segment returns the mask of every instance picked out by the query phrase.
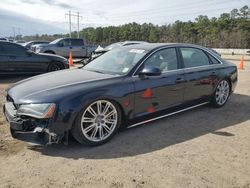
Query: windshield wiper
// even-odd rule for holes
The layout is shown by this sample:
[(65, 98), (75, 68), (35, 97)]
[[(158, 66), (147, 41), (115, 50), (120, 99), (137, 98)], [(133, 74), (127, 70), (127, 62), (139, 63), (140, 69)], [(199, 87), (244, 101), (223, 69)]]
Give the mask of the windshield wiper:
[(85, 67), (85, 70), (98, 73), (105, 74), (115, 75), (119, 75), (120, 77), (120, 74), (116, 73), (106, 72), (98, 70), (86, 69)]
[[(104, 72), (98, 70), (89, 70), (90, 71), (98, 73), (105, 74)], [(88, 69), (87, 69), (88, 70)]]

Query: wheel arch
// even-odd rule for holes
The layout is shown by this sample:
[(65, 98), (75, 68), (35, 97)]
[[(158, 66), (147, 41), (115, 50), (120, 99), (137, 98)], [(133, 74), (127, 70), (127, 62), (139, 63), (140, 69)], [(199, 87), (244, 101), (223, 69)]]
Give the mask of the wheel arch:
[(120, 129), (122, 129), (126, 127), (126, 117), (124, 108), (123, 108), (121, 103), (116, 99), (112, 97), (99, 97), (101, 98), (96, 98), (89, 100), (88, 101), (88, 102), (84, 104), (80, 104), (79, 106), (82, 106), (78, 108), (77, 112), (73, 118), (72, 123), (70, 125), (69, 130), (71, 130), (75, 123), (78, 117), (87, 106), (94, 102), (98, 100), (106, 100), (111, 102), (117, 105), (117, 106), (121, 112), (122, 116)]
[(57, 64), (61, 64), (59, 65), (63, 68), (60, 70), (66, 69), (66, 65), (65, 67), (64, 63), (60, 62), (61, 61), (51, 60), (51, 62), (49, 62), (47, 68), (47, 73), (49, 70), (51, 65), (56, 63)]
[(230, 94), (232, 91), (232, 81), (230, 77), (231, 76), (226, 76), (224, 79), (228, 81), (230, 89)]
[(57, 54), (52, 50), (45, 50), (44, 53)]

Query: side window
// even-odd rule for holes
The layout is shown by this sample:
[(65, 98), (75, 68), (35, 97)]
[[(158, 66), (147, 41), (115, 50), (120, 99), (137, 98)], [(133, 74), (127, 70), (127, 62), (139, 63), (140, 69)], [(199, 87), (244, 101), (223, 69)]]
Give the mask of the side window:
[(74, 46), (83, 46), (84, 45), (83, 40), (79, 39), (71, 39), (71, 45)]
[(178, 64), (176, 52), (175, 48), (168, 48), (166, 49), (165, 49), (158, 51), (151, 56), (145, 61), (144, 66), (153, 66), (158, 68), (163, 72), (171, 70), (175, 70), (178, 68)]
[(181, 53), (183, 58), (184, 63), (184, 67), (187, 68), (197, 67), (201, 66), (208, 65), (210, 64), (209, 60), (207, 56), (202, 50), (194, 48), (180, 48)]
[(68, 39), (64, 39), (60, 41), (59, 41), (58, 45), (59, 43), (59, 46), (64, 47), (70, 46), (70, 40)]
[(3, 50), (5, 54), (5, 55), (12, 56), (27, 56), (27, 49), (17, 44), (11, 43), (7, 43), (9, 44), (5, 44), (3, 47)]
[(70, 45), (70, 40), (68, 39), (67, 39), (63, 40), (64, 47), (65, 46), (70, 46), (71, 44)]
[(220, 64), (220, 63), (217, 59), (212, 56), (213, 55), (208, 54), (208, 55), (210, 59), (212, 64)]

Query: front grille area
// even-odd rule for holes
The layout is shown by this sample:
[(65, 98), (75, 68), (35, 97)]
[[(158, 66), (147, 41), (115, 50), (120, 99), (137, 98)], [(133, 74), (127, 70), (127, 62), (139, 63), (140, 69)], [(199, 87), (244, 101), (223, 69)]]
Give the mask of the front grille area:
[(7, 102), (11, 102), (14, 106), (16, 110), (17, 109), (19, 108), (19, 105), (15, 104), (14, 99), (10, 96), (7, 94), (6, 99)]

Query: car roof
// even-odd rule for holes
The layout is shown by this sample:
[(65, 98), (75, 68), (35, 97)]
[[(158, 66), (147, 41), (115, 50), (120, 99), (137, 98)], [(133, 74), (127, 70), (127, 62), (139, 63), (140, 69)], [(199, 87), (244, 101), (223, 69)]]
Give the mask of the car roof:
[(1, 44), (5, 45), (3, 44), (9, 44), (14, 45), (23, 46), (21, 45), (20, 44), (7, 41), (0, 41), (0, 45)]
[(141, 43), (148, 43), (145, 41), (126, 41), (122, 42), (123, 44), (136, 43), (140, 44)]
[(183, 43), (139, 43), (141, 44), (136, 44), (132, 45), (124, 46), (121, 48), (140, 49), (146, 50), (148, 51), (156, 49), (163, 47), (176, 47), (180, 46), (185, 47), (190, 47), (203, 48), (207, 48), (205, 47), (193, 44)]
[(0, 40), (0, 43), (6, 44), (11, 43), (11, 44), (15, 44), (15, 43), (7, 41), (2, 40), (4, 41)]
[(64, 38), (57, 38), (60, 39), (71, 39), (84, 40), (81, 38), (74, 38), (66, 37)]

